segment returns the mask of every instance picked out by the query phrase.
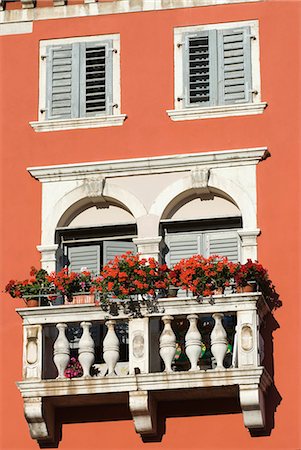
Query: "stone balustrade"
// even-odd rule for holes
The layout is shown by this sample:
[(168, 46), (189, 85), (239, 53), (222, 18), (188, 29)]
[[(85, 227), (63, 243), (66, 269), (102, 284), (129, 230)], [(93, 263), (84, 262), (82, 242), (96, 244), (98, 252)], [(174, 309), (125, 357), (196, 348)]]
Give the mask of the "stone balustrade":
[[(116, 316), (111, 316), (98, 305), (94, 304), (17, 309), (23, 320), (24, 339), (23, 354), (23, 380), (17, 384), (24, 398), (25, 410), (32, 436), (41, 442), (54, 443), (55, 436), (49, 431), (55, 428), (46, 421), (45, 408), (50, 397), (54, 403), (58, 399), (76, 395), (80, 405), (93, 395), (115, 398), (117, 394), (126, 393), (136, 429), (143, 437), (157, 434), (156, 404), (158, 400), (158, 392), (165, 392), (164, 400), (175, 400), (184, 393), (199, 397), (203, 393), (215, 395), (214, 389), (237, 389), (246, 428), (263, 428), (265, 424), (264, 403), (264, 393), (272, 379), (262, 365), (263, 357), (263, 340), (260, 335), (260, 327), (269, 309), (261, 295), (257, 293), (245, 294), (233, 294), (204, 299), (200, 302), (193, 298), (172, 298), (160, 299), (152, 312), (141, 307), (141, 317), (133, 318), (123, 312)], [(72, 355), (77, 356), (83, 370), (82, 376), (71, 379), (66, 378), (65, 371)], [(33, 407), (36, 419), (32, 419)]]

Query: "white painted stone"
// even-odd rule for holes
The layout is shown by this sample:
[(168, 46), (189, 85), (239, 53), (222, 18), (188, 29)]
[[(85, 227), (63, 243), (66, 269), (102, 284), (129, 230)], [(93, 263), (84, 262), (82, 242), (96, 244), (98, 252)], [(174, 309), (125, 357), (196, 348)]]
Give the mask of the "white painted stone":
[(135, 374), (135, 369), (139, 369), (140, 373), (149, 373), (149, 355), (151, 350), (149, 344), (149, 318), (137, 318), (129, 320), (129, 374)]
[(259, 336), (257, 323), (257, 316), (256, 309), (252, 309), (251, 306), (249, 310), (241, 311), (237, 311), (237, 323), (238, 345), (238, 367), (243, 367), (258, 366), (260, 362)]
[(198, 316), (197, 314), (191, 314), (187, 316), (189, 323), (189, 328), (186, 334), (185, 339), (185, 352), (189, 359), (191, 366), (190, 370), (192, 371), (196, 370), (200, 370), (198, 363), (199, 358), (201, 354), (201, 340), (202, 338), (197, 326)]
[(169, 117), (174, 121), (197, 120), (202, 119), (241, 116), (260, 114), (262, 114), (267, 106), (267, 102), (261, 102), (257, 103), (238, 104), (228, 105), (206, 107), (192, 108), (187, 108), (171, 110), (166, 111)]
[(83, 330), (83, 333), (79, 341), (79, 354), (78, 359), (83, 369), (83, 377), (90, 377), (90, 370), (93, 363), (95, 359), (94, 353), (94, 349), (95, 345), (92, 337), (90, 333), (90, 329), (93, 323), (90, 322), (81, 322), (80, 325)]
[(85, 129), (118, 126), (122, 126), (127, 116), (124, 114), (117, 114), (115, 115), (109, 115), (97, 117), (90, 117), (71, 119), (63, 119), (38, 121), (34, 121), (30, 122), (31, 127), (37, 132), (43, 132), (56, 131), (78, 129)]
[(159, 246), (162, 239), (161, 235), (157, 237), (143, 238), (134, 238), (133, 241), (137, 246), (137, 250), (140, 255), (141, 253), (141, 258), (148, 258), (152, 257), (156, 260), (158, 260), (160, 255), (160, 250)]
[(42, 376), (42, 325), (37, 325), (31, 326), (26, 324), (23, 328), (23, 379), (36, 379), (40, 380)]
[[(21, 34), (25, 34), (32, 33), (33, 29), (33, 24), (32, 20), (27, 22), (11, 23), (0, 23), (0, 36), (10, 35)], [(0, 11), (1, 13), (1, 9), (0, 7)]]
[(49, 272), (55, 271), (56, 269), (56, 253), (58, 248), (58, 244), (55, 244), (51, 245), (45, 245), (47, 246), (39, 245), (37, 246), (37, 250), (41, 252), (41, 267)]
[(172, 368), (171, 365), (175, 355), (176, 351), (176, 337), (171, 327), (171, 323), (174, 318), (173, 316), (168, 316), (166, 315), (161, 318), (164, 324), (164, 328), (159, 339), (160, 355), (164, 363), (165, 368), (165, 372), (172, 372)]
[(59, 332), (58, 336), (54, 344), (54, 355), (53, 359), (57, 369), (58, 373), (57, 379), (65, 378), (64, 372), (69, 362), (70, 356), (70, 345), (65, 333), (68, 326), (64, 323), (58, 323), (56, 326)]
[(129, 407), (134, 421), (136, 432), (142, 435), (152, 435), (156, 434), (157, 426), (157, 411), (156, 413), (157, 406), (155, 401), (151, 393), (147, 391), (138, 391), (134, 392), (129, 392)]
[(239, 386), (239, 395), (241, 408), (242, 408), (244, 424), (246, 428), (250, 429), (265, 428), (265, 403), (263, 390), (258, 386), (260, 385), (249, 385)]
[(211, 333), (210, 340), (211, 338), (211, 351), (217, 363), (216, 370), (223, 370), (224, 368), (223, 362), (227, 351), (228, 342), (227, 335), (222, 323), (222, 319), (224, 315), (220, 313), (216, 313), (212, 316), (215, 321), (215, 325)]
[(107, 325), (108, 330), (103, 342), (103, 356), (104, 360), (107, 365), (108, 369), (108, 376), (115, 375), (115, 368), (116, 364), (119, 359), (119, 350), (120, 344), (114, 328), (116, 322), (114, 320), (110, 320), (105, 323), (106, 327)]

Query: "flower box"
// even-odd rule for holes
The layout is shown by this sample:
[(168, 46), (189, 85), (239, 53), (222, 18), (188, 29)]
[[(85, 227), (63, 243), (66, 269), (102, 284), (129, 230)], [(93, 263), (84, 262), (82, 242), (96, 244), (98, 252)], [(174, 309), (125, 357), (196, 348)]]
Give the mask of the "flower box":
[(65, 299), (64, 304), (67, 305), (84, 304), (88, 304), (95, 303), (95, 298), (94, 294), (80, 294), (76, 295), (73, 295), (72, 297), (72, 301), (69, 301), (65, 296)]

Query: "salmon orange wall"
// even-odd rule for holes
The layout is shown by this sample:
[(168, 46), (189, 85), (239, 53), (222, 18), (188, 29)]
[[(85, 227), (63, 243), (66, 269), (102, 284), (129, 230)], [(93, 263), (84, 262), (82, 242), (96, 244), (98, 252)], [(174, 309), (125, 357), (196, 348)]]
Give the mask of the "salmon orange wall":
[[(1, 91), (1, 122), (2, 215), (1, 250), (2, 254), (1, 289), (10, 278), (26, 277), (30, 266), (39, 264), (39, 254), (35, 248), (40, 242), (41, 220), (41, 185), (28, 174), (25, 167), (79, 162), (267, 146), (272, 156), (257, 166), (258, 186), (258, 225), (263, 232), (258, 241), (259, 259), (268, 269), (284, 304), (274, 315), (279, 326), (273, 333), (275, 384), (282, 399), (275, 414), (275, 427), (270, 436), (252, 438), (244, 427), (241, 414), (168, 419), (162, 443), (143, 444), (135, 432), (132, 421), (67, 425), (63, 426), (63, 438), (60, 449), (205, 449), (300, 449), (301, 445), (298, 435), (300, 424), (298, 397), (300, 362), (296, 343), (300, 327), (300, 296), (297, 290), (299, 235), (300, 231), (296, 213), (299, 199), (297, 168), (300, 150), (299, 133), (300, 117), (297, 93), (298, 77), (300, 2), (272, 2), (205, 7), (35, 22), (32, 34), (0, 37), (1, 59), (0, 87)], [(262, 115), (178, 122), (172, 122), (165, 112), (173, 107), (173, 27), (255, 19), (259, 19), (260, 31), (262, 101), (268, 101), (268, 106)], [(28, 125), (30, 121), (37, 120), (38, 102), (39, 40), (46, 39), (103, 34), (121, 33), (121, 112), (129, 116), (122, 127), (37, 133)], [(38, 445), (30, 438), (26, 421), (23, 416), (23, 403), (14, 382), (21, 379), (22, 330), (21, 320), (13, 310), (23, 302), (1, 295), (1, 386), (2, 392), (1, 449), (35, 449)]]

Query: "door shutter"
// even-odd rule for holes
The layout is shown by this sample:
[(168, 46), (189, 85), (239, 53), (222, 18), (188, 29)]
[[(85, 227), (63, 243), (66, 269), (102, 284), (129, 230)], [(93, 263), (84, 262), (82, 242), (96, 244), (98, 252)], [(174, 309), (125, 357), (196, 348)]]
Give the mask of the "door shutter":
[(77, 116), (78, 104), (78, 97), (77, 93), (78, 87), (78, 82), (77, 77), (80, 75), (76, 69), (79, 63), (78, 46), (75, 44), (52, 46), (47, 47), (46, 60), (46, 119), (63, 119), (75, 117)]
[(238, 235), (236, 231), (226, 231), (224, 232), (208, 233), (205, 235), (206, 247), (206, 256), (214, 255), (218, 255), (226, 257), (233, 262), (237, 262), (239, 259), (239, 246)]
[(168, 252), (166, 256), (166, 262), (169, 267), (171, 267), (182, 259), (190, 257), (201, 252), (201, 237), (200, 235), (189, 233), (191, 234), (171, 234), (166, 236), (165, 242), (168, 248)]
[(243, 103), (251, 101), (251, 68), (250, 27), (225, 30), (218, 30), (217, 34), (218, 46), (218, 80), (220, 104), (224, 104)]
[(83, 267), (87, 267), (87, 269), (95, 274), (98, 274), (100, 270), (100, 247), (97, 245), (93, 245), (89, 246), (84, 246), (68, 247), (69, 270), (75, 272), (80, 272)]
[(90, 43), (88, 42), (80, 44), (80, 116), (95, 116), (103, 114), (112, 114), (112, 56), (113, 52), (112, 45), (112, 41), (98, 43)]
[(115, 256), (121, 255), (129, 251), (136, 253), (136, 246), (133, 242), (121, 241), (103, 241), (103, 265), (107, 264), (107, 263), (115, 258)]

